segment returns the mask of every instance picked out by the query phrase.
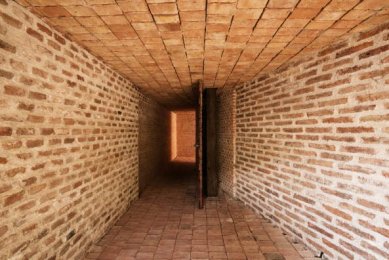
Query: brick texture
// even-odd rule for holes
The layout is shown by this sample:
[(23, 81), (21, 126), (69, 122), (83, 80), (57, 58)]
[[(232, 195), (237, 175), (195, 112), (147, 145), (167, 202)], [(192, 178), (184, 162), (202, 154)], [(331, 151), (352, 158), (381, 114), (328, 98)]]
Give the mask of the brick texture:
[(236, 144), (236, 197), (283, 228), (287, 232), (317, 251), (323, 251), (328, 258), (388, 259), (389, 220), (388, 216), (389, 190), (389, 116), (389, 54), (388, 50), (389, 24), (384, 24), (375, 29), (351, 36), (344, 40), (308, 57), (284, 65), (274, 73), (260, 76), (255, 80), (237, 87)]
[(283, 260), (287, 259), (302, 260), (315, 260), (314, 255), (301, 244), (290, 241), (290, 237), (283, 234), (282, 230), (260, 216), (237, 201), (228, 196), (222, 196), (207, 201), (204, 209), (199, 209), (195, 194), (194, 175), (181, 172), (170, 172), (163, 176), (158, 176), (158, 180), (150, 185), (142, 195), (116, 223), (98, 243), (91, 248), (85, 259), (90, 260), (132, 260), (137, 259), (152, 260), (198, 260), (202, 259), (259, 260)]
[[(146, 98), (128, 81), (83, 49), (46, 25), (27, 10), (10, 1), (0, 1), (0, 174), (0, 259), (81, 259), (87, 248), (101, 237), (106, 231), (126, 210), (131, 202), (138, 197), (138, 146), (139, 116), (141, 112), (159, 109), (156, 104), (145, 102)], [(147, 120), (142, 116), (141, 125), (148, 125)]]
[(232, 196), (235, 194), (235, 187), (236, 187), (234, 170), (235, 156), (235, 134), (236, 92), (232, 87), (228, 89), (221, 89), (217, 94), (217, 126), (216, 124), (217, 140), (216, 146), (217, 152), (217, 173), (219, 181), (219, 186), (221, 190)]
[(195, 142), (195, 111), (178, 111), (174, 114), (176, 114), (176, 127), (177, 149), (177, 157), (190, 159), (194, 161), (195, 159), (195, 146), (194, 148)]
[(142, 95), (139, 105), (140, 110), (139, 117), (139, 188), (141, 193), (155, 178), (157, 174), (163, 174), (170, 159), (170, 112), (163, 108), (159, 103), (148, 97)]
[[(351, 31), (360, 31), (387, 21), (389, 17), (387, 0), (215, 0), (69, 0), (65, 1), (35, 0), (14, 0), (30, 9), (58, 29), (92, 52), (162, 103), (176, 107), (186, 107), (195, 104), (191, 86), (201, 79), (206, 87), (233, 87), (254, 78), (260, 73), (271, 72), (297, 55), (303, 56), (312, 51), (318, 50)], [(6, 19), (17, 26), (19, 24), (8, 17)], [(39, 38), (34, 31), (30, 31), (31, 35)]]

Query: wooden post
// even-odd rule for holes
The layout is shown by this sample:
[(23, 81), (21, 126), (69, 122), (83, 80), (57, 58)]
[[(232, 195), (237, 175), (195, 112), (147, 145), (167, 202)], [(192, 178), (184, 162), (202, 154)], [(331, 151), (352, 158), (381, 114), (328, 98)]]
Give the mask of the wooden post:
[(206, 93), (205, 97), (206, 121), (206, 144), (204, 144), (206, 148), (206, 174), (207, 182), (206, 180), (207, 192), (207, 196), (213, 197), (218, 195), (218, 181), (216, 167), (216, 89), (213, 88), (205, 89)]
[(196, 145), (195, 143), (196, 149), (196, 169), (198, 178), (197, 181), (197, 194), (199, 201), (199, 207), (200, 209), (204, 207), (204, 201), (203, 178), (203, 158), (202, 160), (203, 152), (203, 127), (202, 129), (203, 121), (202, 117), (203, 113), (203, 88), (202, 81), (199, 81), (197, 85), (193, 87), (194, 92), (196, 100), (197, 100), (196, 105)]

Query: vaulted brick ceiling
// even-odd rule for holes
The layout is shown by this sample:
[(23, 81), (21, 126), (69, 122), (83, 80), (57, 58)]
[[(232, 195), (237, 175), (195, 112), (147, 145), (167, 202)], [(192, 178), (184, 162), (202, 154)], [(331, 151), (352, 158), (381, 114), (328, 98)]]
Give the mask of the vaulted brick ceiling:
[(193, 101), (191, 84), (201, 79), (206, 87), (229, 87), (249, 80), (261, 73), (273, 70), (292, 58), (322, 47), (350, 31), (360, 31), (389, 20), (388, 0), (206, 0), (17, 0), (20, 4), (28, 7), (57, 29), (88, 49), (148, 93), (164, 104), (171, 106), (188, 105)]

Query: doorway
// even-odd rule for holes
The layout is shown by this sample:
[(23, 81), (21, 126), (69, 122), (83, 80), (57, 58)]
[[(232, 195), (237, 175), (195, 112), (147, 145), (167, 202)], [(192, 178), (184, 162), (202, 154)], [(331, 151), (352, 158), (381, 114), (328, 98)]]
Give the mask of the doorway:
[(195, 124), (196, 124), (195, 117), (195, 110), (182, 110), (180, 111), (172, 111), (171, 114), (171, 161), (189, 162), (194, 163), (195, 161), (195, 137), (196, 133)]

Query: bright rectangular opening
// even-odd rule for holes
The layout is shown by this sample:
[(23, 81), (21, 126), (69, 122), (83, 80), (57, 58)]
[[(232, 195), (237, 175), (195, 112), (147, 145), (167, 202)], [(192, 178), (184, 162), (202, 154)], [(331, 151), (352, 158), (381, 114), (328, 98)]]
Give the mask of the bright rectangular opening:
[(175, 111), (171, 112), (171, 160), (174, 161), (195, 162), (195, 110), (183, 110), (181, 111)]

